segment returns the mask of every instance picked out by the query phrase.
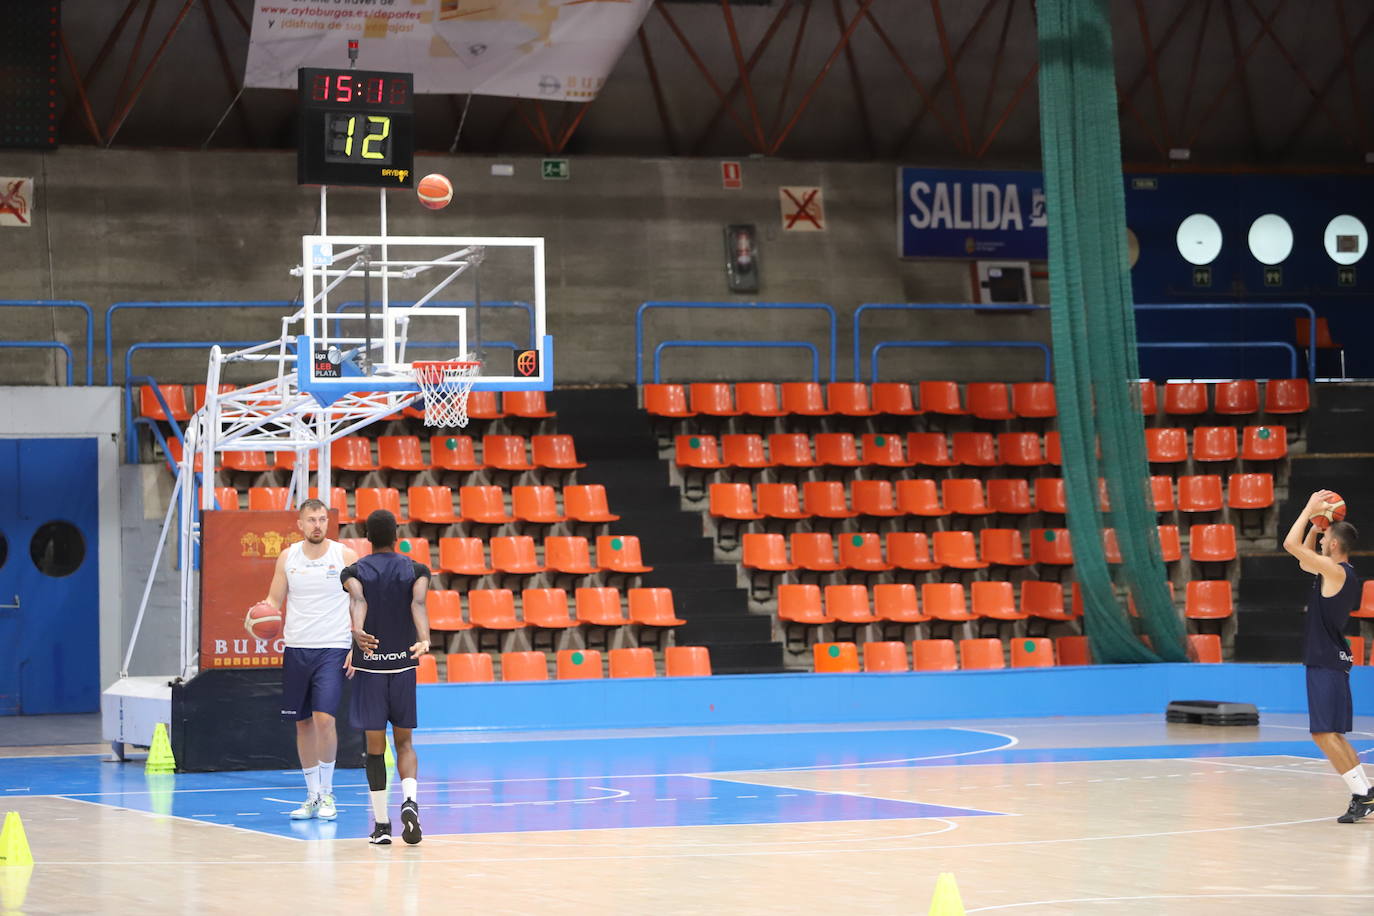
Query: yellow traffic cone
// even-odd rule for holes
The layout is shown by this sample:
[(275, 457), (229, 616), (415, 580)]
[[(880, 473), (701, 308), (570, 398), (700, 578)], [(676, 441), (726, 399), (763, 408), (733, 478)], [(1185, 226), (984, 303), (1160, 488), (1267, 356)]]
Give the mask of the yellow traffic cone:
[(933, 898), (927, 916), (965, 916), (965, 911), (955, 879), (952, 873), (941, 873), (938, 878)]
[(0, 906), (6, 914), (19, 912), (23, 907), (34, 868), (33, 865), (0, 868)]
[(17, 812), (11, 811), (6, 814), (3, 826), (0, 830), (0, 866), (8, 867), (17, 866), (21, 867), (32, 866), (34, 863), (20, 816)]
[(165, 723), (157, 723), (153, 739), (145, 765), (145, 773), (154, 774), (171, 774), (176, 772), (176, 765)]

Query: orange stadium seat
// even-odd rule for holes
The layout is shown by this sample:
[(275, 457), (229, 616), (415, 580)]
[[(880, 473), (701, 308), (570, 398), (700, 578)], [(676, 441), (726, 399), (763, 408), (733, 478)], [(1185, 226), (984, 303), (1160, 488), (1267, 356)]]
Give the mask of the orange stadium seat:
[(1223, 507), (1223, 495), (1221, 478), (1217, 475), (1191, 475), (1178, 478), (1178, 507), (1181, 512), (1189, 513), (1196, 512), (1217, 512)]
[(836, 562), (833, 541), (827, 532), (793, 532), (790, 537), (791, 560), (798, 568), (813, 572), (834, 572), (844, 569), (844, 566)]
[(802, 508), (797, 486), (791, 483), (760, 483), (756, 490), (759, 511), (767, 517), (788, 520), (798, 520), (810, 517), (810, 513)]
[(159, 421), (175, 420), (182, 422), (188, 421), (190, 416), (185, 397), (185, 390), (181, 385), (158, 385), (157, 388), (171, 413), (170, 418), (150, 386), (140, 386), (140, 416)]
[(1061, 583), (1032, 580), (1021, 582), (1021, 612), (1029, 617), (1054, 622), (1067, 622), (1073, 620), (1074, 614), (1065, 607), (1063, 587)]
[(646, 384), (643, 388), (643, 398), (645, 411), (653, 416), (675, 419), (683, 419), (695, 416), (695, 412), (688, 407), (686, 392), (681, 384)]
[(993, 511), (986, 501), (983, 480), (974, 478), (950, 478), (943, 481), (941, 486), (943, 506), (954, 514), (971, 516), (991, 514)]
[(898, 506), (892, 482), (887, 480), (855, 480), (851, 485), (850, 495), (853, 509), (860, 515), (875, 518), (896, 517), (906, 513)]
[(1360, 606), (1352, 613), (1352, 617), (1367, 619), (1374, 618), (1374, 579), (1367, 579), (1363, 581)]
[(712, 672), (709, 655), (709, 651), (706, 647), (692, 646), (674, 646), (664, 649), (665, 673), (668, 677), (689, 676), (710, 676)]
[(1310, 409), (1310, 396), (1308, 383), (1304, 378), (1271, 380), (1265, 385), (1265, 414), (1293, 414), (1304, 413)]
[[(273, 466), (274, 470), (289, 472), (294, 469), (296, 457), (294, 451), (279, 450), (275, 452)], [(317, 471), (319, 466), (319, 452), (311, 449), (308, 453), (308, 465), (311, 472)]]
[(1063, 636), (1055, 640), (1056, 654), (1059, 665), (1085, 665), (1092, 664), (1090, 645), (1089, 639), (1084, 636)]
[(1259, 406), (1258, 383), (1254, 380), (1235, 380), (1217, 383), (1214, 390), (1214, 412), (1219, 415), (1230, 416), (1252, 415), (1258, 412)]
[(935, 480), (927, 478), (897, 480), (895, 487), (897, 505), (904, 513), (924, 517), (940, 517), (950, 515), (951, 511), (941, 505)]
[(563, 434), (557, 435), (535, 435), (531, 437), (532, 463), (535, 467), (556, 470), (573, 470), (586, 467), (585, 463), (578, 461), (572, 436)]
[(505, 414), (500, 405), (497, 391), (474, 391), (469, 395), (468, 412), (470, 418), (476, 420), (490, 420), (503, 418)]
[(433, 654), (427, 653), (420, 656), (417, 661), (416, 684), (433, 684), (438, 683), (437, 659)]
[(865, 463), (859, 456), (855, 439), (851, 433), (818, 433), (814, 439), (816, 459), (820, 465), (831, 467), (857, 467)]
[(802, 416), (828, 416), (833, 414), (825, 405), (823, 391), (819, 383), (811, 382), (788, 382), (781, 384), (782, 399), (781, 406), (787, 413)]
[(907, 434), (907, 449), (909, 459), (916, 465), (932, 467), (952, 467), (957, 463), (950, 457), (947, 436), (940, 432), (913, 432)]
[(956, 432), (951, 436), (953, 459), (955, 464), (974, 467), (993, 467), (999, 464), (996, 452), (994, 437), (989, 433), (965, 432)]
[(1279, 424), (1272, 426), (1255, 426), (1245, 427), (1242, 434), (1241, 458), (1248, 461), (1277, 461), (1287, 457), (1287, 429)]
[(600, 569), (591, 561), (589, 541), (584, 537), (572, 536), (549, 536), (544, 539), (544, 563), (547, 571), (574, 576), (587, 576), (596, 574)]
[(446, 656), (446, 681), (450, 683), (474, 683), (494, 681), (494, 670), (491, 656), (485, 653), (451, 653)]
[(1185, 594), (1185, 616), (1190, 619), (1222, 619), (1232, 616), (1233, 608), (1231, 584), (1229, 580), (1195, 580), (1187, 583)]
[(653, 571), (653, 567), (642, 563), (639, 537), (630, 535), (601, 535), (596, 538), (596, 559), (602, 569), (611, 572), (636, 575)]
[(501, 672), (503, 681), (541, 681), (548, 680), (547, 657), (543, 651), (523, 651), (501, 653)]
[(482, 458), (485, 467), (506, 471), (525, 471), (533, 469), (526, 453), (526, 441), (522, 436), (500, 435), (489, 435), (482, 437)]
[(453, 499), (451, 488), (444, 486), (410, 487), (408, 493), (410, 511), (413, 519), (417, 521), (438, 524), (451, 524), (460, 521), (459, 517), (454, 511)]
[[(341, 487), (331, 487), (329, 493), (329, 500), (330, 508), (338, 510), (338, 520), (340, 524), (348, 523), (357, 519), (356, 514), (350, 513), (347, 491)], [(308, 492), (308, 498), (319, 498), (317, 487), (309, 487)]]
[(870, 391), (866, 384), (854, 382), (832, 382), (827, 387), (827, 402), (831, 411), (840, 415), (854, 417), (870, 417), (878, 414), (871, 404)]
[(887, 641), (883, 642), (868, 642), (863, 645), (863, 664), (865, 672), (905, 672), (909, 670), (905, 643)]
[(270, 470), (267, 453), (260, 451), (240, 451), (232, 450), (221, 452), (221, 461), (223, 469), (230, 471), (237, 471), (249, 473), (265, 473)]
[(1141, 380), (1138, 384), (1141, 412), (1147, 419), (1156, 416), (1158, 411), (1157, 387), (1151, 380)]
[(378, 463), (381, 468), (411, 472), (419, 472), (430, 468), (429, 462), (424, 459), (419, 438), (415, 436), (379, 436), (378, 441), (379, 458)]
[(1035, 504), (1036, 510), (1041, 513), (1064, 515), (1067, 511), (1065, 486), (1062, 478), (1039, 478), (1034, 481)]
[(1230, 462), (1238, 456), (1236, 429), (1227, 425), (1226, 427), (1198, 427), (1193, 432), (1193, 452), (1194, 460), (1200, 462)]
[(501, 639), (500, 633), (510, 633), (525, 628), (526, 624), (515, 616), (514, 598), (512, 590), (502, 589), (474, 589), (467, 593), (469, 608), (469, 622), (477, 632), (476, 637), (480, 651), (484, 632), (492, 633), (498, 645)]
[(980, 532), (980, 549), (982, 560), (993, 566), (1003, 566), (1018, 567), (1031, 565), (1031, 560), (1025, 555), (1021, 533), (1018, 529), (1000, 529), (988, 528)]
[(1003, 421), (1012, 419), (1015, 415), (1011, 409), (1009, 391), (1006, 383), (996, 383), (980, 382), (967, 385), (967, 394), (968, 412), (978, 419), (992, 421)]
[(862, 453), (864, 463), (874, 466), (900, 468), (913, 467), (913, 462), (907, 459), (904, 453), (902, 437), (897, 435), (865, 433), (862, 437)]
[(526, 625), (531, 631), (532, 645), (542, 631), (548, 633), (551, 649), (558, 631), (578, 628), (580, 624), (571, 616), (567, 592), (560, 588), (535, 588), (522, 590), (522, 616)]
[(1062, 466), (1062, 450), (1061, 437), (1058, 430), (1051, 430), (1046, 432), (1044, 441), (1045, 447), (1046, 463), (1056, 466)]
[(450, 632), (471, 630), (472, 626), (463, 619), (461, 607), (461, 597), (458, 591), (450, 590), (432, 589), (426, 592), (426, 611), (430, 628), (437, 631)]
[(1149, 462), (1159, 464), (1184, 462), (1187, 458), (1187, 431), (1178, 427), (1157, 428), (1152, 427), (1145, 430), (1146, 453)]
[(967, 610), (964, 587), (958, 583), (926, 583), (921, 586), (921, 605), (925, 614), (933, 620), (955, 623), (965, 623), (972, 622), (977, 619)]
[(857, 646), (852, 642), (832, 642), (828, 643), (817, 643), (812, 646), (813, 656), (813, 668), (816, 673), (857, 673), (859, 669)]
[(570, 520), (585, 523), (607, 523), (620, 520), (620, 516), (610, 512), (604, 486), (599, 484), (570, 485), (563, 488), (564, 511)]
[(219, 509), (223, 511), (238, 511), (240, 507), (238, 491), (233, 487), (214, 487), (215, 500)]
[(812, 584), (785, 584), (778, 587), (778, 619), (792, 623), (815, 626), (834, 622), (822, 608), (820, 587)]
[(785, 416), (787, 412), (780, 405), (776, 384), (767, 382), (740, 382), (735, 385), (736, 404), (743, 415), (758, 418), (774, 418)]
[(506, 524), (514, 520), (506, 511), (502, 487), (494, 486), (462, 486), (459, 491), (460, 516), (465, 520), (490, 525)]
[(881, 536), (876, 533), (859, 533), (847, 532), (839, 535), (838, 542), (839, 563), (847, 569), (860, 572), (884, 572), (895, 568), (883, 559)]
[(824, 589), (825, 612), (838, 623), (857, 625), (864, 625), (877, 622), (878, 618), (873, 615), (867, 588), (861, 585), (844, 585), (828, 585)]
[(709, 514), (714, 517), (742, 521), (749, 521), (763, 519), (764, 515), (755, 511), (753, 501), (753, 491), (747, 483), (712, 483), (709, 487)]
[(1180, 561), (1182, 555), (1180, 533), (1177, 525), (1160, 525), (1157, 530), (1160, 542), (1162, 558), (1166, 563)]
[(1176, 508), (1173, 486), (1173, 477), (1159, 475), (1150, 477), (1151, 495), (1154, 511), (1158, 514), (1173, 512)]
[(1167, 415), (1174, 416), (1193, 416), (1205, 414), (1208, 409), (1207, 390), (1205, 384), (1189, 382), (1168, 382), (1165, 386), (1164, 408)]
[(657, 673), (652, 649), (647, 648), (621, 648), (608, 651), (610, 678), (648, 678), (655, 677)]
[(915, 416), (921, 413), (914, 404), (910, 385), (906, 383), (878, 382), (872, 385), (872, 406), (880, 414), (890, 416)]
[(528, 419), (543, 419), (556, 417), (556, 413), (549, 411), (547, 407), (545, 392), (537, 391), (506, 391), (502, 393), (502, 405), (503, 411), (507, 416)]
[(964, 415), (969, 412), (962, 406), (958, 383), (946, 381), (920, 381), (919, 386), (919, 406), (922, 412), (946, 415)]
[(487, 566), (484, 553), (484, 543), (481, 539), (472, 537), (441, 537), (439, 541), (439, 571), (474, 577), (492, 574), (493, 570)]
[(370, 471), (378, 469), (372, 457), (371, 440), (363, 436), (350, 436), (335, 440), (331, 445), (330, 455), (332, 468), (360, 472)]
[(811, 438), (804, 434), (790, 433), (781, 433), (768, 436), (768, 448), (771, 461), (777, 466), (797, 468), (809, 468), (819, 466), (812, 454)]
[(1191, 559), (1195, 562), (1228, 562), (1235, 559), (1237, 555), (1235, 528), (1228, 524), (1191, 525), (1189, 551)]
[(755, 470), (773, 466), (766, 453), (762, 436), (758, 434), (723, 434), (720, 441), (722, 463), (728, 467)]
[[(207, 385), (203, 384), (196, 384), (192, 386), (192, 413), (198, 411), (205, 405)], [(222, 395), (234, 391), (237, 387), (232, 384), (222, 383), (218, 385), (218, 393)]]
[(1006, 667), (1001, 639), (992, 638), (962, 639), (959, 644), (961, 668), (965, 670), (980, 669), (998, 669)]
[(1054, 384), (1047, 382), (1027, 382), (1012, 384), (1012, 411), (1018, 417), (1026, 419), (1048, 419), (1057, 416), (1057, 405)]
[(953, 671), (958, 669), (955, 641), (948, 639), (926, 639), (912, 642), (913, 668), (917, 671)]
[(1200, 663), (1219, 663), (1223, 662), (1220, 637), (1215, 634), (1188, 634), (1188, 655)]
[(409, 557), (416, 562), (428, 567), (431, 571), (435, 571), (432, 555), (428, 539), (415, 537), (401, 536), (397, 546), (398, 552)]
[(1238, 510), (1258, 510), (1267, 508), (1275, 504), (1274, 482), (1273, 475), (1266, 473), (1245, 473), (1231, 475), (1228, 479), (1227, 507)]
[(587, 649), (569, 649), (556, 652), (556, 674), (558, 680), (593, 679), (601, 679), (603, 675), (601, 656), (599, 651)]
[(987, 568), (989, 564), (977, 558), (973, 533), (969, 531), (935, 531), (932, 537), (934, 561), (942, 566), (955, 569), (974, 570)]
[(480, 470), (483, 465), (476, 457), (473, 439), (468, 436), (454, 436), (438, 435), (430, 438), (431, 462), (433, 467), (438, 470), (469, 472)]
[(640, 627), (641, 636), (646, 632), (644, 628), (666, 630), (685, 625), (687, 621), (677, 617), (671, 589), (660, 587), (628, 588), (627, 595), (630, 622)]
[(609, 587), (583, 587), (575, 589), (574, 598), (576, 618), (581, 624), (596, 628), (600, 634), (605, 645), (609, 646), (612, 631), (629, 624), (629, 620), (623, 616), (620, 589)]
[(566, 520), (564, 515), (558, 508), (556, 491), (553, 487), (544, 485), (512, 487), (512, 515), (516, 520), (530, 524), (541, 525), (551, 525), (560, 523)]
[(358, 487), (353, 491), (356, 504), (356, 515), (359, 520), (365, 520), (374, 511), (381, 509), (391, 512), (395, 517), (398, 524), (405, 524), (410, 521), (401, 510), (399, 490), (393, 488)]
[(802, 484), (802, 504), (807, 514), (820, 518), (841, 519), (857, 517), (858, 513), (848, 508), (844, 483), (839, 481), (807, 481)]
[(692, 410), (701, 416), (728, 417), (738, 416), (740, 412), (735, 408), (733, 393), (728, 383), (712, 382), (699, 382), (689, 384), (689, 403)]
[(1017, 608), (1013, 584), (1005, 581), (977, 581), (971, 585), (971, 610), (976, 617), (998, 621), (1018, 621), (1026, 619), (1027, 615)]
[(1027, 515), (1034, 512), (1031, 502), (1029, 481), (1017, 478), (996, 478), (987, 481), (987, 504), (994, 513), (1005, 515)]
[(881, 622), (902, 625), (909, 625), (927, 622), (931, 619), (919, 610), (917, 586), (910, 583), (883, 583), (874, 586), (872, 594), (875, 615)]
[(252, 511), (285, 510), (289, 509), (290, 490), (286, 487), (250, 487), (248, 491), (248, 509)]
[(998, 453), (1002, 464), (1020, 467), (1037, 467), (1046, 464), (1039, 435), (1033, 432), (1000, 433), (997, 438)]
[(1030, 546), (1031, 558), (1037, 565), (1058, 566), (1063, 567), (1072, 565), (1073, 561), (1072, 547), (1068, 529), (1062, 528), (1049, 528), (1047, 529), (1031, 529), (1030, 534)]
[(353, 550), (356, 555), (360, 558), (371, 554), (372, 550), (370, 541), (366, 538), (340, 538), (340, 543), (349, 549)]
[(894, 531), (888, 534), (886, 540), (888, 562), (898, 569), (923, 572), (939, 569), (942, 564), (931, 560), (927, 535), (923, 532)]
[(749, 569), (771, 572), (782, 572), (796, 570), (797, 566), (788, 560), (786, 540), (782, 534), (774, 533), (745, 533), (742, 537), (742, 566)]
[(533, 538), (528, 535), (494, 537), (490, 539), (491, 564), (496, 574), (515, 576), (532, 576), (543, 572), (545, 567), (538, 561)]
[(1053, 644), (1049, 638), (1016, 638), (1011, 641), (1012, 668), (1035, 667), (1053, 667), (1055, 663)]

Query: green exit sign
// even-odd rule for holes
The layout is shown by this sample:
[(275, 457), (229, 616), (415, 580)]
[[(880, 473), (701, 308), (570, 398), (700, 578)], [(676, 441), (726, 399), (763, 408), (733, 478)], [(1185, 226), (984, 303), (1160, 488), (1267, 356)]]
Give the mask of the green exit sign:
[(1268, 266), (1264, 268), (1263, 275), (1264, 286), (1273, 287), (1281, 286), (1283, 281), (1282, 276), (1282, 268), (1277, 266)]
[(546, 180), (570, 180), (570, 161), (566, 159), (544, 159), (541, 163), (541, 177)]

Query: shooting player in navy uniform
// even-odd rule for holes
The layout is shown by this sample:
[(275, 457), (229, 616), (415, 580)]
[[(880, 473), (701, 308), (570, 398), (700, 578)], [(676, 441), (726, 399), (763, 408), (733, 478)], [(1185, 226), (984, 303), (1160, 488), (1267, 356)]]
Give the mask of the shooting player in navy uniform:
[(1374, 793), (1358, 757), (1345, 736), (1354, 726), (1349, 674), (1353, 659), (1343, 632), (1351, 612), (1360, 605), (1361, 583), (1348, 559), (1359, 535), (1353, 525), (1342, 521), (1330, 525), (1318, 545), (1319, 528), (1311, 526), (1304, 537), (1303, 530), (1314, 515), (1327, 508), (1328, 490), (1314, 492), (1282, 543), (1285, 550), (1299, 560), (1302, 570), (1315, 575), (1306, 610), (1304, 647), (1311, 737), (1350, 788), (1352, 796), (1347, 812), (1336, 819), (1342, 823), (1355, 823), (1374, 811)]
[(427, 567), (395, 552), (397, 521), (388, 510), (376, 510), (367, 517), (366, 530), (373, 552), (341, 571), (340, 578), (350, 597), (350, 611), (355, 648), (348, 663), (348, 677), (356, 675), (349, 714), (354, 727), (366, 732), (365, 764), (375, 825), (369, 841), (376, 846), (391, 844), (391, 824), (387, 809), (387, 777), (384, 759), (387, 722), (391, 723), (403, 796), (401, 809), (402, 837), (407, 844), (418, 844), (421, 838), (417, 799), (417, 761), (411, 734), (417, 723), (416, 700), (416, 660), (430, 649), (426, 602), (430, 571)]

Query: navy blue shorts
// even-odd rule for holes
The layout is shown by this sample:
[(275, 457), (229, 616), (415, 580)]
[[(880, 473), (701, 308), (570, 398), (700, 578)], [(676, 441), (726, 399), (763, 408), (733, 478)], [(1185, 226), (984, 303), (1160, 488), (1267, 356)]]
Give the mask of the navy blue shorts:
[(1353, 716), (1352, 701), (1348, 671), (1332, 668), (1306, 667), (1310, 733), (1349, 733), (1353, 726)]
[(343, 666), (349, 650), (341, 648), (300, 648), (286, 647), (283, 658), (283, 694), (281, 714), (284, 719), (295, 721), (310, 719), (315, 711), (335, 716), (341, 698), (345, 677)]
[(413, 729), (417, 727), (416, 695), (416, 669), (412, 668), (392, 674), (358, 671), (354, 674), (350, 713), (351, 724), (355, 728), (366, 731), (384, 731), (389, 721), (394, 727)]

